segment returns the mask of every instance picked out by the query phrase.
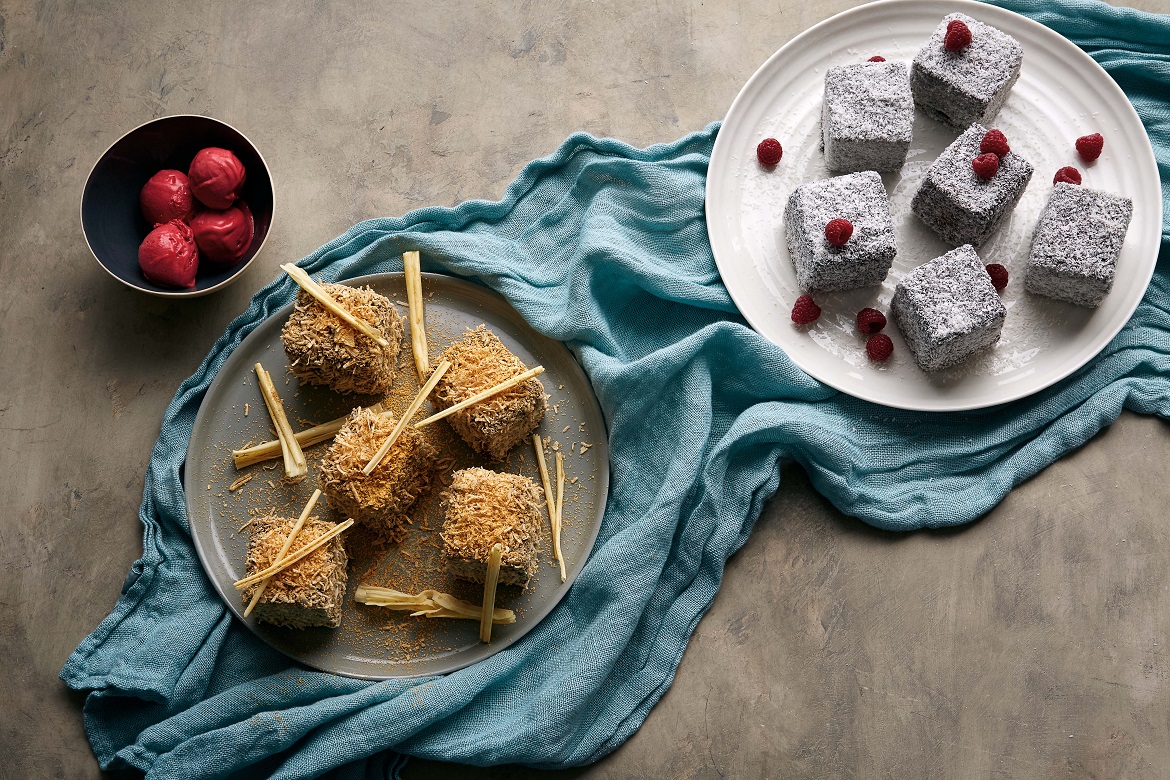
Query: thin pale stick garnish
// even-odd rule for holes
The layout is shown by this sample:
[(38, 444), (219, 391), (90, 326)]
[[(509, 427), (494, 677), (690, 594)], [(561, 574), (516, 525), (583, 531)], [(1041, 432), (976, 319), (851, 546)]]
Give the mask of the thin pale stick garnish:
[(297, 483), (307, 475), (307, 463), (300, 445), (292, 431), (280, 398), (269, 374), (259, 362), (254, 367), (262, 395), (276, 429), (284, 462), (285, 477)]
[(544, 372), (543, 366), (537, 366), (468, 398), (415, 424), (415, 428), (420, 428), (438, 421), (448, 416), (522, 383)]
[(480, 640), (485, 643), (490, 643), (491, 637), (491, 629), (494, 619), (496, 593), (503, 552), (503, 545), (497, 542), (491, 549), (487, 566), (484, 588), (484, 598), (480, 621)]
[(242, 590), (259, 581), (270, 577), (282, 571), (297, 562), (352, 526), (355, 522), (351, 519), (347, 519), (306, 545), (272, 565), (261, 571), (235, 582), (234, 587), (238, 590)]
[(437, 367), (408, 407), (401, 416), (391, 434), (382, 444), (371, 459), (362, 469), (363, 473), (367, 475), (371, 474), (401, 435), (406, 426), (422, 405), (441, 378), (451, 366), (450, 362), (443, 360)]
[(556, 504), (555, 521), (553, 525), (553, 540), (555, 556), (559, 564), (561, 581), (566, 582), (566, 571), (560, 544), (563, 514), (563, 499), (565, 479), (563, 454), (559, 449), (556, 453)]
[(292, 264), (284, 264), (279, 267), (286, 272), (295, 282), (333, 314), (383, 347), (388, 347), (389, 343), (377, 329), (370, 324), (354, 316), (340, 304), (304, 270)]
[[(251, 465), (280, 457), (282, 452), (279, 439), (231, 451), (235, 469), (239, 470)], [(349, 414), (334, 420), (306, 429), (295, 434), (295, 438), (302, 448), (308, 447), (333, 438), (348, 420)], [(367, 408), (386, 417), (392, 413), (383, 411), (381, 402)]]
[[(401, 611), (408, 611), (412, 617), (421, 616), (432, 618), (448, 618), (467, 619), (479, 621), (482, 616), (482, 607), (456, 598), (449, 594), (429, 589), (424, 590), (417, 594), (408, 594), (389, 588), (364, 585), (359, 585), (355, 591), (354, 600), (359, 603)], [(493, 612), (492, 622), (496, 625), (515, 623), (515, 613), (511, 610), (496, 607)]]
[(254, 474), (248, 474), (238, 478), (229, 485), (228, 492), (234, 492), (248, 483), (254, 476)]
[[(310, 513), (321, 495), (321, 490), (316, 488), (283, 544), (281, 549), (275, 558), (274, 564), (280, 563), (287, 554), (295, 538), (302, 528)], [(272, 577), (267, 577), (261, 581), (243, 614), (245, 618), (251, 614), (266, 589)]]
[(533, 433), (533, 442), (536, 453), (537, 464), (545, 494), (550, 523), (550, 533), (554, 540), (554, 556), (559, 562), (559, 551), (556, 543), (557, 535), (556, 531), (557, 523), (556, 503), (549, 477), (542, 438), (539, 433)]
[(420, 254), (417, 250), (403, 253), (404, 270), (411, 334), (412, 349), (417, 372), (420, 382), (430, 374), (428, 347), (425, 329), (424, 301), (422, 292), (421, 277)]

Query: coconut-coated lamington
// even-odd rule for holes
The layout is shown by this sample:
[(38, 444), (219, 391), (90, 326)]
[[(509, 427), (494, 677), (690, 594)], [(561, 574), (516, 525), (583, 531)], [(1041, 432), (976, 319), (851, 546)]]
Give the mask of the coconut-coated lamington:
[(828, 68), (826, 75), (822, 111), (823, 148), (827, 168), (832, 171), (849, 172), (872, 170), (879, 171), (897, 171), (902, 167), (911, 144), (914, 118), (914, 106), (907, 65), (897, 62), (864, 62)]
[[(867, 171), (807, 183), (794, 190), (787, 202), (784, 217), (785, 239), (796, 273), (798, 286), (803, 290), (837, 291), (879, 284), (885, 279), (896, 255), (894, 228), (888, 195), (878, 173)], [(835, 218), (850, 220), (854, 231), (844, 246), (833, 246), (825, 237), (825, 227)]]
[(911, 210), (945, 241), (953, 246), (968, 244), (979, 247), (986, 241), (1017, 204), (1031, 178), (1034, 166), (1012, 150), (1000, 158), (998, 172), (990, 178), (984, 178), (975, 172), (972, 162), (980, 153), (980, 145), (987, 131), (982, 125), (974, 124), (952, 142), (932, 164), (911, 201)]
[(1132, 214), (1132, 201), (1128, 198), (1072, 184), (1056, 183), (1039, 218), (1032, 237), (1026, 272), (1025, 288), (1030, 292), (1092, 308), (1098, 306), (1111, 289), (1118, 260)]
[[(533, 377), (518, 385), (446, 417), (451, 426), (474, 450), (493, 460), (502, 460), (513, 446), (526, 439), (536, 428), (545, 414), (547, 397), (538, 377)], [(437, 408), (443, 410), (524, 372), (528, 367), (502, 344), (497, 336), (485, 327), (480, 326), (449, 346), (441, 356), (452, 365), (434, 388), (433, 399)]]
[[(280, 626), (295, 628), (339, 626), (342, 618), (342, 603), (346, 588), (348, 558), (339, 534), (294, 564), (272, 576), (253, 612), (257, 620)], [(296, 523), (296, 519), (267, 516), (254, 519), (250, 524), (245, 576), (256, 574), (275, 563), (285, 541)], [(337, 525), (310, 517), (305, 523), (294, 541), (292, 552), (310, 543)], [(249, 604), (260, 583), (242, 591), (243, 604)]]
[(970, 245), (964, 245), (918, 267), (897, 284), (891, 305), (894, 318), (918, 364), (925, 371), (934, 371), (954, 365), (998, 342), (1006, 314), (1006, 309), (993, 285), (983, 263)]
[[(993, 119), (1005, 102), (1020, 73), (1023, 56), (1022, 46), (1013, 37), (962, 13), (953, 13), (945, 17), (915, 57), (911, 65), (910, 84), (915, 102), (930, 116), (958, 129), (977, 123), (986, 124)], [(944, 41), (949, 23), (955, 20), (963, 21), (971, 31), (971, 43), (957, 52), (945, 49)]]
[(540, 488), (528, 477), (480, 468), (470, 468), (455, 472), (451, 484), (441, 496), (445, 517), (441, 534), (444, 544), (444, 559), (455, 577), (483, 582), (491, 548), (498, 542), (503, 545), (499, 583), (525, 585), (537, 569), (537, 545), (542, 521)]

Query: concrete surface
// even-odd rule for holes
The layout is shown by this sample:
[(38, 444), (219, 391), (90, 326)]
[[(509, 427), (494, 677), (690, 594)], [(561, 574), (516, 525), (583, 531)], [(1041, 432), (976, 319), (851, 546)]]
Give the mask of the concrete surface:
[[(167, 401), (254, 290), (274, 276), (279, 263), (299, 258), (361, 219), (473, 198), (497, 198), (523, 165), (578, 128), (644, 145), (673, 138), (721, 117), (744, 81), (768, 55), (803, 28), (853, 4), (850, 0), (645, 3), (340, 2), (0, 2), (0, 435), (0, 507), (0, 740), (3, 778), (99, 776), (81, 727), (81, 699), (56, 680), (63, 660), (110, 609), (141, 542), (136, 513), (149, 452)], [(723, 589), (699, 627), (673, 687), (630, 743), (596, 766), (551, 776), (602, 778), (1164, 777), (1170, 762), (1170, 662), (1166, 645), (1170, 548), (1165, 521), (1170, 434), (1164, 422), (1127, 415), (1091, 443), (1016, 490), (1000, 507), (966, 530), (898, 536), (875, 532), (831, 509), (792, 466), (748, 545), (730, 563)], [(90, 165), (121, 132), (155, 116), (203, 111), (235, 123), (258, 143), (273, 170), (278, 190), (278, 221), (264, 253), (231, 289), (196, 301), (170, 304), (132, 292), (107, 277), (89, 256), (78, 225), (79, 194)], [(515, 768), (474, 770), (418, 761), (409, 778), (538, 776)], [(1140, 0), (1146, 10), (1170, 11), (1170, 0)]]

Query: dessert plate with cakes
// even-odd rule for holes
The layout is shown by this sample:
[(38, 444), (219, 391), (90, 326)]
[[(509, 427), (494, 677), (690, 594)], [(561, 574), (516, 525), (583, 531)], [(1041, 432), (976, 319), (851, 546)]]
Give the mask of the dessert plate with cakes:
[(501, 297), (484, 287), (451, 277), (420, 273), (417, 253), (406, 253), (406, 273), (377, 274), (330, 285), (291, 265), (282, 266), (301, 288), (296, 300), (257, 326), (230, 355), (206, 393), (192, 431), (184, 473), (190, 528), (203, 568), (231, 611), (268, 644), (310, 667), (349, 676), (378, 679), (447, 673), (488, 657), (523, 637), (555, 607), (584, 565), (599, 531), (608, 489), (608, 451), (603, 417), (585, 374), (565, 346), (536, 332)]
[(1004, 9), (965, 0), (881, 0), (839, 14), (804, 32), (773, 54), (747, 82), (727, 113), (713, 150), (707, 179), (706, 216), (712, 250), (724, 283), (746, 320), (812, 377), (858, 398), (897, 408), (943, 412), (982, 408), (1028, 396), (1059, 381), (1097, 355), (1124, 326), (1146, 291), (1160, 247), (1162, 200), (1153, 151), (1136, 112), (1106, 72), (1072, 43), (1044, 26)]

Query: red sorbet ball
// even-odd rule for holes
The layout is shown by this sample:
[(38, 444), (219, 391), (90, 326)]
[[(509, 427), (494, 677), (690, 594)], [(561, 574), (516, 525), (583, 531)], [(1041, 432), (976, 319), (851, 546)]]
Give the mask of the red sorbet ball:
[(250, 248), (254, 234), (254, 222), (249, 207), (242, 201), (238, 201), (231, 207), (224, 210), (201, 210), (192, 218), (190, 225), (201, 258), (208, 261), (213, 265), (223, 268), (231, 267), (240, 261)]
[(153, 175), (143, 187), (140, 193), (140, 204), (143, 216), (149, 224), (153, 225), (165, 223), (175, 219), (187, 221), (194, 215), (195, 207), (192, 192), (188, 177), (180, 171), (165, 168)]
[(230, 150), (214, 147), (209, 147), (201, 150), (196, 154), (189, 168), (188, 175), (192, 192), (198, 200), (211, 209), (227, 209), (239, 197), (246, 178), (246, 172), (242, 163)]
[(198, 260), (198, 252), (191, 227), (178, 219), (159, 225), (150, 232), (139, 247), (138, 255), (139, 265), (147, 279), (159, 285), (188, 289), (194, 287)]

